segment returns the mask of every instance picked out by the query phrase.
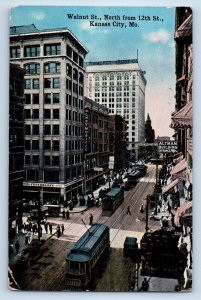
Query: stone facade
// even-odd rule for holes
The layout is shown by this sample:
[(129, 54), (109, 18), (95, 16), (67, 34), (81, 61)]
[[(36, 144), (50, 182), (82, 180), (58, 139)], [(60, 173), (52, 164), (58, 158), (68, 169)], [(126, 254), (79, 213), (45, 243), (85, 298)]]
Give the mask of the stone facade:
[(10, 34), (10, 61), (25, 69), (25, 150), (25, 160), (24, 164), (25, 172), (24, 189), (26, 201), (38, 201), (39, 198), (42, 203), (60, 204), (71, 198), (82, 191), (83, 187), (83, 161), (84, 148), (83, 131), (84, 109), (83, 97), (84, 91), (84, 58), (88, 51), (68, 29), (39, 30), (33, 25), (28, 26), (11, 27)]

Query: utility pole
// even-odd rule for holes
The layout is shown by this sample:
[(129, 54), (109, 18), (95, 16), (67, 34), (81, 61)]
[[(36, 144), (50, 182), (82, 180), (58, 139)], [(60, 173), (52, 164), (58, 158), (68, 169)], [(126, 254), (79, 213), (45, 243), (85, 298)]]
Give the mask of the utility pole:
[(38, 240), (40, 243), (41, 231), (41, 207), (40, 194), (40, 190), (39, 188), (38, 195)]
[(146, 224), (145, 229), (147, 233), (149, 229), (148, 224), (148, 212), (150, 199), (150, 195), (148, 194), (146, 198), (146, 209), (145, 207), (146, 211)]

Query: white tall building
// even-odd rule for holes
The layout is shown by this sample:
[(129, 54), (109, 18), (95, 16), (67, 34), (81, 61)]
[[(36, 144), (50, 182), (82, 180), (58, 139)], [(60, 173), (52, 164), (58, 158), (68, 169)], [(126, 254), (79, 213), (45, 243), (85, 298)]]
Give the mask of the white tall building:
[(129, 131), (128, 135), (129, 141), (129, 149), (132, 156), (137, 155), (137, 144), (144, 142), (145, 114), (145, 94), (146, 80), (144, 76), (145, 72), (141, 70), (137, 59), (131, 59), (127, 60), (107, 61), (87, 62), (86, 65), (85, 92), (86, 96), (109, 108), (109, 114), (121, 114), (128, 122)]

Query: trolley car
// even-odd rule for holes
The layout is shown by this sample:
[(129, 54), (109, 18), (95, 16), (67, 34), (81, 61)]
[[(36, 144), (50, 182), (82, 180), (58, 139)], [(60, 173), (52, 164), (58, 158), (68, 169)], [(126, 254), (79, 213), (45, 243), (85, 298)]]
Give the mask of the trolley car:
[(105, 196), (102, 200), (102, 215), (105, 216), (111, 216), (124, 200), (124, 189), (121, 187), (114, 187), (116, 188), (112, 188)]
[(66, 260), (66, 265), (65, 284), (67, 290), (80, 290), (78, 291), (89, 289), (91, 288), (92, 279), (94, 279), (94, 271), (99, 261), (103, 259), (108, 252), (110, 247), (109, 232), (109, 227), (103, 224), (93, 224), (75, 244), (71, 250), (68, 254)]
[(132, 188), (137, 184), (138, 180), (141, 176), (141, 172), (137, 170), (138, 171), (135, 171), (129, 174), (128, 177), (128, 184), (129, 188)]

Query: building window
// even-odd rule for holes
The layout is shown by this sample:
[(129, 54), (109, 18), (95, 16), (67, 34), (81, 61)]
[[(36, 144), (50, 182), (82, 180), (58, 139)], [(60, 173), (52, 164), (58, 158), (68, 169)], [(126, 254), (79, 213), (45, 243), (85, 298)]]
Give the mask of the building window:
[(31, 160), (30, 159), (30, 155), (25, 155), (25, 161), (24, 159), (25, 164), (29, 165)]
[(49, 166), (50, 164), (50, 156), (45, 156), (45, 166)]
[(39, 135), (39, 125), (33, 125), (32, 130), (32, 134), (35, 135)]
[(79, 56), (79, 67), (80, 65), (83, 69), (84, 62), (83, 58)]
[(39, 163), (39, 156), (37, 155), (33, 155), (32, 158), (32, 162), (34, 165), (38, 165)]
[(45, 78), (44, 81), (44, 88), (51, 88), (51, 79), (49, 78)]
[(25, 96), (25, 104), (31, 104), (31, 96), (32, 95), (28, 94), (23, 95)]
[(25, 67), (26, 74), (39, 74), (40, 72), (40, 66), (39, 64), (35, 64), (31, 63), (33, 64), (26, 64)]
[(53, 156), (52, 159), (52, 165), (55, 166), (59, 166), (59, 156)]
[(52, 134), (55, 135), (59, 135), (59, 125), (53, 125), (53, 130)]
[(78, 63), (78, 55), (74, 50), (73, 52), (73, 61), (77, 63)]
[(53, 119), (59, 119), (59, 109), (53, 109)]
[(54, 182), (59, 182), (59, 171), (53, 170), (55, 171), (45, 171), (44, 173), (45, 177), (45, 181)]
[(44, 149), (46, 150), (50, 150), (51, 148), (51, 141), (49, 140), (45, 140), (44, 143)]
[(25, 89), (31, 89), (31, 80), (29, 79), (25, 79)]
[(39, 119), (39, 109), (33, 109), (32, 114), (32, 118), (35, 119)]
[(47, 56), (60, 55), (61, 51), (61, 45), (59, 44), (52, 44), (48, 45), (44, 45), (44, 55)]
[(53, 145), (52, 150), (55, 151), (59, 151), (59, 141), (53, 141)]
[(39, 140), (33, 140), (32, 143), (32, 150), (39, 150)]
[(49, 109), (44, 109), (44, 119), (50, 119), (51, 117), (51, 110)]
[(53, 78), (53, 88), (60, 88), (60, 78)]
[(60, 101), (60, 94), (58, 93), (53, 93), (53, 104), (58, 104)]
[(74, 68), (73, 71), (73, 78), (74, 80), (78, 80), (78, 73), (77, 69)]
[(30, 135), (31, 133), (31, 125), (25, 125), (25, 133), (26, 135)]
[(40, 46), (25, 46), (24, 51), (24, 56), (27, 57), (33, 57), (40, 56)]
[(31, 148), (30, 144), (30, 140), (25, 140), (25, 150), (30, 150)]
[(66, 73), (70, 78), (72, 75), (72, 66), (69, 64), (67, 64), (66, 67)]
[(10, 58), (19, 58), (20, 56), (20, 46), (16, 47), (14, 47), (10, 48)]
[(46, 135), (50, 135), (51, 133), (51, 126), (49, 125), (45, 125), (44, 128), (44, 134)]
[(25, 114), (25, 119), (30, 119), (31, 117), (31, 110), (30, 109), (26, 109), (24, 110)]
[(39, 104), (39, 94), (33, 94), (32, 97), (32, 103), (35, 104)]
[(79, 72), (79, 82), (82, 83), (84, 82), (84, 77), (83, 73)]
[(72, 58), (72, 49), (68, 44), (67, 46), (67, 56), (71, 58)]
[(45, 73), (49, 73), (53, 74), (56, 73), (60, 73), (60, 63), (58, 62), (53, 62), (49, 63), (46, 63), (45, 66), (44, 71), (45, 69)]
[(33, 79), (33, 89), (39, 89), (39, 79)]
[(51, 104), (51, 94), (50, 93), (46, 93), (45, 95), (44, 93), (44, 100), (45, 104)]

